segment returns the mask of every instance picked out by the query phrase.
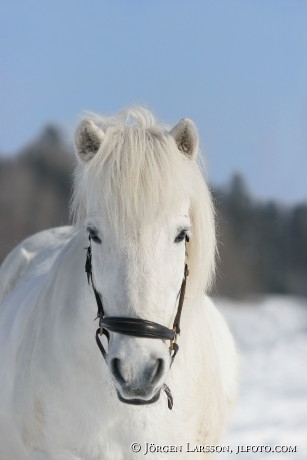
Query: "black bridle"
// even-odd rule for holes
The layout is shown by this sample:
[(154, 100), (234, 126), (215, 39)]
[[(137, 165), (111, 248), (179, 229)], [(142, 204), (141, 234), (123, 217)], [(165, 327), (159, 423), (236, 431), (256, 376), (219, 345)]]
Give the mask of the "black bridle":
[[(109, 331), (131, 336), (164, 340), (170, 340), (170, 345), (169, 349), (171, 355), (172, 363), (179, 349), (177, 342), (177, 336), (180, 332), (180, 320), (184, 301), (186, 286), (186, 282), (189, 271), (186, 263), (184, 267), (184, 274), (179, 294), (179, 298), (177, 310), (172, 329), (166, 327), (161, 324), (139, 318), (105, 316), (101, 295), (97, 290), (93, 281), (92, 268), (92, 259), (91, 236), (89, 236), (89, 244), (87, 251), (85, 269), (87, 276), (88, 282), (93, 288), (98, 310), (96, 319), (99, 319), (99, 327), (96, 331), (96, 342), (105, 360), (107, 357), (107, 353), (98, 336), (106, 335), (108, 342), (110, 337)], [(169, 388), (164, 384), (163, 388), (166, 393), (168, 400), (168, 407), (172, 410), (173, 404), (173, 399)]]

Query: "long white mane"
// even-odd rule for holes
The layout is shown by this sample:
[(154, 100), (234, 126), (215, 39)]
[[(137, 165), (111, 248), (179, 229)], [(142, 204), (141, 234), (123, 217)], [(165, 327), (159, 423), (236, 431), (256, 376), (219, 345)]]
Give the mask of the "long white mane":
[(103, 199), (107, 214), (119, 236), (124, 236), (127, 228), (136, 234), (141, 223), (153, 221), (156, 215), (167, 211), (175, 199), (181, 200), (186, 199), (190, 200), (190, 217), (192, 224), (192, 233), (188, 248), (188, 260), (190, 269), (189, 294), (201, 294), (209, 288), (213, 279), (215, 262), (215, 242), (214, 213), (210, 194), (199, 165), (183, 152), (179, 152), (175, 141), (168, 128), (157, 124), (153, 116), (148, 110), (138, 107), (125, 110), (115, 117), (105, 118), (91, 114), (91, 118), (105, 133), (100, 148), (91, 161), (85, 165), (77, 165), (75, 172), (74, 189), (71, 210), (76, 225), (80, 227), (84, 223), (87, 207), (92, 203)]

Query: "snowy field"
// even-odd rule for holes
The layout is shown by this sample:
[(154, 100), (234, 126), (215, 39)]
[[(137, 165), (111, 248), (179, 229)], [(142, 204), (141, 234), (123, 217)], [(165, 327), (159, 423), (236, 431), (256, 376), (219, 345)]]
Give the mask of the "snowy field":
[[(216, 300), (216, 304), (225, 316), (236, 339), (238, 349), (241, 356), (240, 387), (238, 403), (222, 445), (232, 445), (233, 454), (218, 454), (217, 458), (232, 458), (261, 460), (262, 459), (307, 460), (307, 300), (284, 297), (266, 297), (262, 299), (243, 303), (220, 299)], [(245, 452), (235, 455), (238, 446), (297, 446), (297, 452), (287, 453)]]

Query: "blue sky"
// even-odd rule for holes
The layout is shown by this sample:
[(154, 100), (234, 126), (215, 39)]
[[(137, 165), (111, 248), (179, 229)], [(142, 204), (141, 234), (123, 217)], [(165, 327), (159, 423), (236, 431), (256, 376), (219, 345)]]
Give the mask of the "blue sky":
[(233, 172), (242, 172), (254, 194), (260, 198), (274, 198), (288, 203), (307, 200), (306, 172), (307, 168), (307, 2), (303, 0), (93, 0), (55, 0), (51, 2), (0, 0), (0, 153), (12, 154), (38, 135), (44, 125), (50, 122), (62, 123), (70, 136), (80, 114), (86, 109), (110, 114), (128, 105), (141, 104), (153, 110), (158, 118), (173, 125), (182, 117), (191, 117), (196, 123), (200, 132), (202, 149), (206, 154), (208, 174), (211, 183), (224, 184)]

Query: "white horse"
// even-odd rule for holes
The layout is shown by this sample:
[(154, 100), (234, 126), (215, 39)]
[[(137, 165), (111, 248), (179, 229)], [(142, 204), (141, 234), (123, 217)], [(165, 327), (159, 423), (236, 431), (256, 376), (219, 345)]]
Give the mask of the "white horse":
[[(0, 460), (131, 460), (147, 455), (151, 458), (188, 459), (194, 446), (214, 445), (218, 441), (236, 393), (236, 353), (231, 335), (223, 319), (205, 293), (212, 281), (215, 255), (214, 214), (210, 194), (195, 159), (198, 149), (198, 136), (194, 123), (185, 118), (171, 130), (156, 124), (151, 113), (141, 108), (134, 108), (106, 120), (95, 116), (82, 122), (76, 132), (77, 165), (72, 205), (75, 226), (46, 230), (25, 240), (9, 254), (1, 268), (0, 309)], [(139, 338), (128, 331), (128, 335), (109, 329), (109, 341), (101, 337), (106, 353), (104, 360), (95, 341), (97, 308), (96, 297), (102, 301), (103, 318), (135, 320), (141, 331)], [(178, 339), (179, 350), (171, 367), (175, 346), (165, 335), (176, 333), (171, 330), (182, 290), (185, 262), (189, 268)], [(84, 268), (88, 246), (92, 251), (88, 285)], [(164, 330), (155, 338), (145, 335), (152, 326), (154, 332)], [(167, 400), (171, 398), (167, 386), (174, 397), (173, 409), (169, 410)]]

